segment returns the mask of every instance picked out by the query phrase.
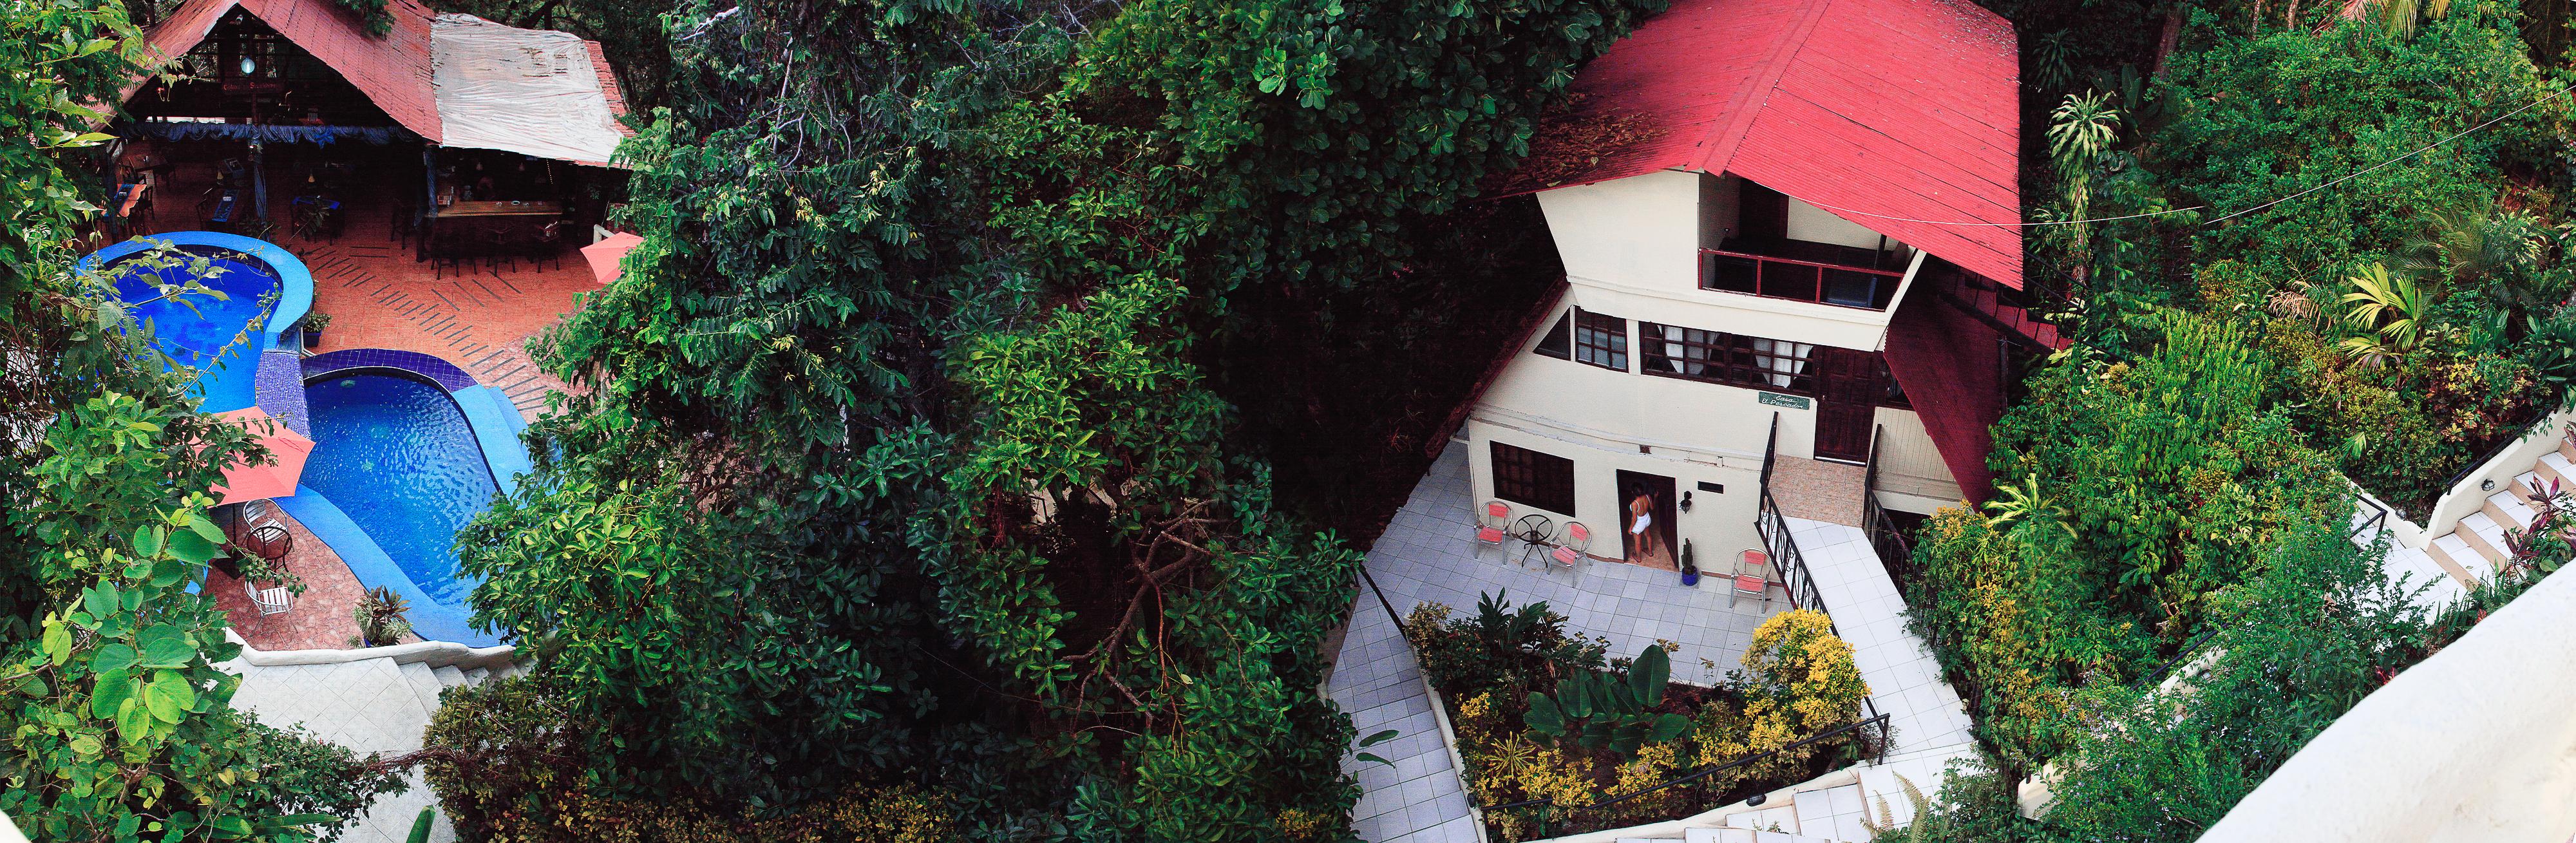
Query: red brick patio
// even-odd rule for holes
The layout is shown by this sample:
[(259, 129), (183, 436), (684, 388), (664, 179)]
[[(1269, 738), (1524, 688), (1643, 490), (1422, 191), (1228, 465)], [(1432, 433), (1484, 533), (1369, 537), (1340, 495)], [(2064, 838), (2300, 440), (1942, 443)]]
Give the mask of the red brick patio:
[(235, 630), (255, 648), (262, 650), (347, 649), (358, 631), (352, 612), (364, 594), (364, 588), (337, 554), (293, 518), (271, 507), (271, 514), (293, 534), (292, 548), (283, 561), (287, 569), (302, 579), (307, 589), (293, 599), (286, 613), (262, 616), (253, 604), (240, 579), (218, 570), (209, 571), (204, 588), (227, 614)]

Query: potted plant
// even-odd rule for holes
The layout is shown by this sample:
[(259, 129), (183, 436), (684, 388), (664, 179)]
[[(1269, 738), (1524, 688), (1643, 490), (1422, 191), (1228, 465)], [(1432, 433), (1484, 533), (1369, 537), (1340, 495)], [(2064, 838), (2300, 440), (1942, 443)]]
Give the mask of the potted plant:
[(301, 321), (304, 345), (309, 348), (318, 347), (324, 330), (331, 320), (330, 314), (316, 311), (305, 315)]
[(352, 639), (353, 646), (362, 647), (387, 646), (400, 643), (400, 639), (411, 632), (411, 626), (407, 619), (407, 601), (395, 594), (388, 587), (380, 586), (368, 591), (352, 610), (360, 634)]
[(1695, 564), (1693, 548), (1690, 542), (1685, 540), (1680, 559), (1681, 582), (1686, 587), (1695, 587), (1700, 579), (1700, 573)]

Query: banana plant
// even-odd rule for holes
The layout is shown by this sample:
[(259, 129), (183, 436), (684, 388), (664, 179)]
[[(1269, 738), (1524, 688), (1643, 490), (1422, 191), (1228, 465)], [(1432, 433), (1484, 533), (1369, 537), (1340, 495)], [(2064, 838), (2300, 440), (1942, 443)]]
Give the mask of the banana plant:
[(1534, 732), (1562, 741), (1568, 740), (1589, 749), (1609, 749), (1624, 757), (1632, 756), (1645, 744), (1673, 740), (1690, 729), (1691, 720), (1679, 714), (1652, 712), (1661, 703), (1669, 677), (1669, 657), (1661, 646), (1650, 644), (1640, 653), (1625, 676), (1582, 670), (1559, 680), (1554, 695), (1530, 693), (1525, 721)]

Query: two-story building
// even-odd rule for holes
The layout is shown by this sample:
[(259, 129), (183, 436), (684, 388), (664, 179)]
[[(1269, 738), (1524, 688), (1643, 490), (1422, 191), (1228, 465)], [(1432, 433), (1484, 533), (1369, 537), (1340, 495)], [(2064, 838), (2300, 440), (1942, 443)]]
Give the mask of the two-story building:
[[(1766, 487), (1791, 516), (1861, 526), (1867, 498), (1893, 511), (1919, 513), (1989, 493), (1987, 430), (2000, 413), (2008, 344), (2058, 348), (2057, 333), (2016, 306), (2022, 281), (2016, 38), (2005, 20), (1965, 0), (1680, 0), (1582, 70), (1571, 110), (1542, 126), (1530, 162), (1501, 185), (1500, 195), (1535, 194), (1567, 272), (1563, 291), (1481, 389), (1465, 424), (1475, 496), (1592, 530), (1591, 555), (1670, 568), (1685, 546), (1705, 568), (1763, 543), (1754, 526)], [(1635, 512), (1649, 513), (1647, 530), (1633, 530)]]

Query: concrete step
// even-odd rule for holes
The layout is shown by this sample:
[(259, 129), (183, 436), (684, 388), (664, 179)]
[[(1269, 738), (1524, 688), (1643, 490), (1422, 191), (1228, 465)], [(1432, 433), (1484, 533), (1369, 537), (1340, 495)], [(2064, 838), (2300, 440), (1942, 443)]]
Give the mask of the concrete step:
[[(1800, 827), (1794, 808), (1785, 804), (1756, 811), (1728, 815), (1726, 819), (1726, 826), (1757, 831), (1757, 843), (1781, 843), (1799, 832)], [(1776, 833), (1780, 835), (1776, 840), (1758, 836), (1767, 833)]]
[(457, 687), (466, 684), (466, 676), (463, 670), (450, 665), (435, 668), (434, 672), (443, 686), (450, 687)]
[(434, 714), (440, 707), (440, 692), (445, 687), (439, 680), (433, 669), (423, 663), (414, 662), (397, 667), (406, 684), (421, 703), (425, 711)]
[(2454, 533), (2465, 539), (2471, 548), (2487, 558), (2492, 565), (2500, 566), (2512, 556), (2502, 524), (2498, 524), (2495, 519), (2483, 512), (2478, 512), (2463, 518)]
[(2383, 564), (2383, 574), (2391, 583), (2401, 583), (2410, 590), (2427, 585), (2431, 586), (2415, 597), (2415, 604), (2431, 611), (2437, 611), (2454, 602), (2466, 593), (2469, 585), (2423, 550), (2399, 547), (2391, 549)]
[(2455, 533), (2438, 538), (2432, 543), (2430, 557), (2452, 569), (2453, 577), (2473, 581), (2482, 580), (2494, 570), (2494, 564), (2484, 556), (2471, 549), (2459, 533)]
[(2551, 487), (2549, 481), (2542, 479), (2536, 471), (2527, 471), (2514, 478), (2511, 489), (2517, 494), (2528, 500), (2530, 496), (2542, 493)]
[(1792, 806), (1798, 815), (1800, 834), (1830, 839), (1867, 839), (1868, 831), (1859, 821), (1866, 809), (1860, 785), (1855, 783), (1838, 787), (1796, 793)]
[(2488, 495), (2481, 511), (2499, 524), (2517, 530), (2527, 530), (2537, 513), (2524, 496), (2509, 489)]
[(2564, 444), (2561, 452), (2544, 453), (2535, 467), (2535, 471), (2543, 481), (2559, 481), (2563, 488), (2576, 488), (2576, 464), (2564, 452)]

